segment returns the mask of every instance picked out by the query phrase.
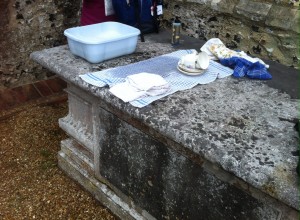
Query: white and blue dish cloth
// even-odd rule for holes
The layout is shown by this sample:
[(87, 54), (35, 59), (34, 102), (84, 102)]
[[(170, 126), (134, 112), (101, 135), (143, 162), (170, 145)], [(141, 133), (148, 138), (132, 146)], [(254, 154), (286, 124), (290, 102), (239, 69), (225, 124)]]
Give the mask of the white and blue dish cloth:
[(111, 87), (109, 91), (114, 95), (121, 99), (125, 102), (129, 102), (149, 96), (156, 96), (161, 95), (169, 91), (170, 89), (170, 84), (161, 76), (157, 74), (155, 74), (143, 72), (143, 73), (134, 74), (126, 77), (125, 82), (119, 83)]
[(141, 73), (147, 73), (156, 74), (162, 77), (168, 84), (169, 88), (163, 93), (159, 95), (143, 95), (136, 99), (129, 101), (130, 104), (140, 108), (146, 106), (156, 100), (179, 91), (190, 89), (199, 84), (207, 84), (212, 82), (219, 78), (223, 78), (233, 74), (233, 70), (218, 63), (210, 59), (210, 64), (207, 70), (202, 75), (192, 76), (186, 75), (177, 70), (177, 65), (180, 58), (187, 54), (195, 53), (197, 50), (181, 50), (153, 58), (124, 66), (121, 66), (96, 72), (88, 73), (78, 76), (83, 80), (88, 83), (98, 87), (103, 87), (108, 85), (111, 88), (116, 85), (127, 81), (129, 76)]
[(205, 43), (199, 50), (206, 52), (212, 59), (219, 59), (221, 64), (222, 64), (233, 69), (233, 77), (240, 78), (245, 76), (249, 78), (254, 79), (267, 80), (272, 79), (272, 76), (267, 69), (270, 68), (268, 64), (264, 63), (264, 61), (260, 59), (255, 57), (251, 57), (243, 51), (235, 51), (227, 48), (219, 38), (212, 38)]

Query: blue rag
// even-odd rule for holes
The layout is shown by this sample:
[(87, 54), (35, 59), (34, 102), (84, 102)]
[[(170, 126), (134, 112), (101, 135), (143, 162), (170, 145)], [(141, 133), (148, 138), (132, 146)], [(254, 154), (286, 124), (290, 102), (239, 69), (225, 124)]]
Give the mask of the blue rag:
[(259, 62), (257, 62), (253, 63), (243, 58), (239, 57), (230, 57), (232, 58), (220, 59), (221, 64), (225, 66), (227, 66), (233, 69), (234, 70), (233, 75), (233, 76), (238, 78), (246, 76), (252, 79), (259, 79), (263, 80), (272, 79), (272, 75), (268, 72), (265, 66)]

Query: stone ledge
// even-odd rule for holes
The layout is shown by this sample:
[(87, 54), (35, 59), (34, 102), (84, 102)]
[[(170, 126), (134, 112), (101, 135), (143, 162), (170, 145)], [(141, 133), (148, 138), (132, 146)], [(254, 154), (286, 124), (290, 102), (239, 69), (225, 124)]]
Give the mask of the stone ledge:
[(62, 141), (61, 142), (61, 151), (65, 153), (69, 158), (77, 164), (78, 164), (82, 167), (84, 167), (84, 170), (88, 172), (91, 175), (93, 175), (95, 171), (94, 170), (94, 155), (93, 155), (82, 146), (79, 144), (74, 140), (70, 138)]
[(239, 4), (236, 5), (235, 10), (237, 14), (248, 18), (253, 21), (265, 21), (269, 12), (269, 11), (272, 6), (272, 4), (271, 4), (260, 2), (251, 1), (247, 0), (248, 1), (240, 1)]
[(274, 27), (280, 28), (284, 30), (293, 30), (299, 33), (299, 28), (298, 21), (299, 16), (298, 15), (298, 9), (293, 9), (285, 7), (273, 5), (269, 12), (268, 16), (266, 20), (265, 24), (269, 26)]
[(232, 2), (232, 0), (212, 0), (211, 3), (211, 7), (212, 9), (222, 13), (231, 14), (235, 13), (234, 12), (235, 4), (231, 4)]
[(147, 219), (151, 220), (150, 216), (145, 210), (143, 214), (138, 213), (132, 205), (125, 202), (119, 197), (109, 188), (104, 184), (98, 180), (86, 173), (84, 169), (77, 164), (62, 151), (58, 152), (58, 162), (59, 166), (65, 173), (82, 186), (83, 186), (85, 190), (89, 191), (92, 195), (121, 219), (128, 220), (133, 220), (138, 219), (142, 220)]
[(94, 144), (93, 135), (85, 131), (87, 130), (83, 127), (86, 126), (79, 121), (74, 120), (70, 115), (66, 116), (66, 117), (59, 119), (59, 126), (65, 131), (72, 137), (74, 138), (84, 146), (91, 152), (93, 152)]

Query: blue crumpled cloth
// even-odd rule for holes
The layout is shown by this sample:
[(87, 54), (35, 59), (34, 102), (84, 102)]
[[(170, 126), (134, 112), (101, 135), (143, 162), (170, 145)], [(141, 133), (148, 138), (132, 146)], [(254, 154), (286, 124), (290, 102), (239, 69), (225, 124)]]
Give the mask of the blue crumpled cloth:
[(268, 72), (265, 66), (259, 62), (257, 62), (253, 63), (243, 58), (239, 57), (232, 57), (230, 58), (220, 59), (221, 64), (228, 67), (232, 68), (234, 70), (233, 75), (233, 76), (238, 78), (246, 76), (252, 79), (259, 79), (263, 80), (272, 79), (272, 75)]

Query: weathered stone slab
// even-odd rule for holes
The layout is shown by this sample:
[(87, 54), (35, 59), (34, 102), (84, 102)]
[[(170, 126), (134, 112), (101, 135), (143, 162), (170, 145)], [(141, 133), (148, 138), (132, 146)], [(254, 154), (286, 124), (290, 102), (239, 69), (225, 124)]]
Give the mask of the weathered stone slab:
[(213, 0), (187, 0), (187, 2), (197, 3), (202, 4), (207, 4), (211, 2)]
[(284, 29), (285, 30), (293, 29), (299, 33), (298, 28), (298, 9), (293, 9), (285, 7), (273, 5), (269, 12), (268, 17), (266, 20), (266, 25)]
[(211, 3), (211, 5), (212, 9), (213, 9), (219, 12), (229, 14), (233, 14), (235, 6), (236, 6), (236, 2), (238, 1), (235, 0), (212, 0)]
[(272, 4), (269, 3), (259, 2), (248, 0), (243, 0), (237, 5), (236, 6), (236, 13), (245, 17), (253, 21), (265, 21), (269, 12), (270, 8), (271, 8)]

